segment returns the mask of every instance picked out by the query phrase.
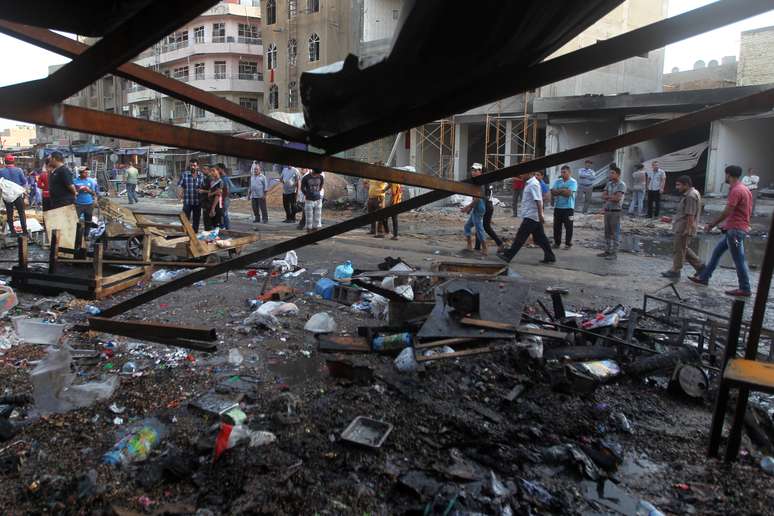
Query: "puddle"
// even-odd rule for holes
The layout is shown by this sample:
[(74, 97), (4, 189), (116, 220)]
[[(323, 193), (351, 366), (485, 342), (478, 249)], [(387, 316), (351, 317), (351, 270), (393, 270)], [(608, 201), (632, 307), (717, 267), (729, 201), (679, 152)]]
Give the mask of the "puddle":
[[(671, 237), (643, 237), (635, 235), (624, 235), (621, 246), (624, 251), (664, 257), (672, 257), (673, 241)], [(745, 239), (745, 251), (749, 266), (754, 269), (758, 267), (762, 261), (766, 242), (764, 238), (758, 236)], [(709, 261), (715, 246), (722, 236), (714, 235), (700, 234), (694, 241), (691, 247), (700, 257), (705, 262)], [(720, 266), (726, 268), (734, 268), (730, 253), (726, 253), (721, 260)]]
[(299, 358), (285, 361), (280, 358), (267, 361), (267, 369), (271, 374), (273, 382), (289, 385), (298, 385), (310, 379), (321, 376), (321, 365), (319, 361), (313, 358)]

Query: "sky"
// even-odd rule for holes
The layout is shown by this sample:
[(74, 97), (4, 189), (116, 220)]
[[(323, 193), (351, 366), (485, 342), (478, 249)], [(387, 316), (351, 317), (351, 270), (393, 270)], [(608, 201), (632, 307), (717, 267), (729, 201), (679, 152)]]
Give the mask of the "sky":
[[(742, 31), (763, 27), (774, 26), (774, 10), (767, 13), (668, 46), (666, 50), (664, 71), (669, 72), (674, 66), (683, 70), (692, 69), (695, 61), (701, 59), (707, 62), (713, 59), (720, 61), (723, 56), (734, 55), (738, 57), (740, 37)], [(3, 57), (4, 69), (6, 73), (0, 74), (0, 86), (47, 77), (49, 65), (67, 63), (69, 59), (22, 42), (11, 37), (0, 34), (0, 53)], [(669, 17), (712, 3), (714, 0), (669, 0)], [(16, 123), (0, 118), (0, 130)]]

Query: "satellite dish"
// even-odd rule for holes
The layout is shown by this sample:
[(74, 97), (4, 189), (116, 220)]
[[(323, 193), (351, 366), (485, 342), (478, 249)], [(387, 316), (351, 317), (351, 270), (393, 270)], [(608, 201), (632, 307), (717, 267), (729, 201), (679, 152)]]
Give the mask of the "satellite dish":
[(115, 164), (116, 163), (118, 162), (119, 158), (117, 154), (111, 154), (109, 158), (111, 162)]

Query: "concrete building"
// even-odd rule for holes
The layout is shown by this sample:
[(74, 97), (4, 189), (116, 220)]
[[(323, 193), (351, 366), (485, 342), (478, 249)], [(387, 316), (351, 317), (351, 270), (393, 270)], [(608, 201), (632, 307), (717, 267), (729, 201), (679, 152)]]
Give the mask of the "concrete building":
[(741, 32), (740, 56), (737, 80), (737, 85), (774, 84), (774, 26), (761, 28)]
[(18, 124), (0, 131), (0, 149), (4, 150), (19, 149), (27, 148), (34, 144), (36, 137), (36, 130), (34, 125)]
[(702, 59), (695, 62), (693, 69), (682, 71), (678, 68), (673, 68), (671, 72), (663, 74), (663, 91), (681, 91), (732, 87), (737, 85), (738, 62), (736, 56), (724, 56), (719, 63), (715, 58), (706, 63)]

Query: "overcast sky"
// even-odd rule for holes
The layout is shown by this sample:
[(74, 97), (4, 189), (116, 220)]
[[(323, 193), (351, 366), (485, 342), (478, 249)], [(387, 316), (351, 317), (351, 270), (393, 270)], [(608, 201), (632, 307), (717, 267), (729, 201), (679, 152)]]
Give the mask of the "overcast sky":
[[(713, 59), (720, 60), (723, 56), (734, 55), (738, 57), (740, 36), (741, 31), (774, 25), (774, 10), (770, 12), (750, 19), (709, 32), (667, 47), (664, 70), (668, 72), (674, 67), (678, 67), (682, 70), (691, 69), (695, 61), (701, 59), (707, 62)], [(4, 35), (0, 34), (0, 55), (2, 55), (5, 73), (0, 74), (0, 86), (46, 77), (49, 65), (65, 63), (70, 60)], [(669, 17), (710, 3), (714, 0), (669, 0)], [(0, 119), (0, 129), (16, 123), (11, 121)]]

